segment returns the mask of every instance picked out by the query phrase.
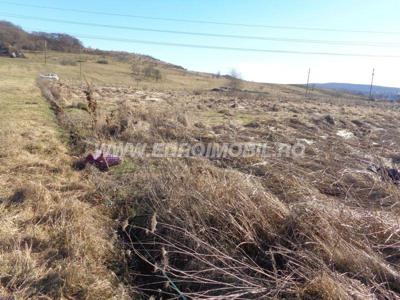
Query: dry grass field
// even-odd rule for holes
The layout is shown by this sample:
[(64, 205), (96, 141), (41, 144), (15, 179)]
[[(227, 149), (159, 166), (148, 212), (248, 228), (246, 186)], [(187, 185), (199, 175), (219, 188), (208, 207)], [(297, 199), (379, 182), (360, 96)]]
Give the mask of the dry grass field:
[[(400, 187), (390, 179), (367, 170), (370, 165), (394, 167), (400, 160), (399, 107), (397, 103), (372, 102), (353, 96), (313, 90), (307, 99), (303, 87), (267, 84), (242, 83), (242, 91), (214, 92), (213, 88), (228, 85), (228, 79), (192, 73), (155, 61), (163, 76), (161, 81), (145, 79), (138, 81), (131, 76), (131, 61), (106, 56), (108, 64), (99, 64), (97, 56), (85, 56), (84, 73), (88, 83), (80, 80), (79, 65), (61, 65), (61, 60), (78, 58), (73, 54), (51, 53), (47, 66), (43, 66), (41, 54), (29, 54), (26, 60), (0, 59), (1, 123), (0, 182), (1, 216), (0, 241), (0, 296), (13, 296), (19, 299), (33, 298), (52, 299), (172, 299), (398, 299), (400, 295)], [(195, 156), (183, 158), (124, 157), (122, 164), (103, 173), (91, 166), (80, 172), (72, 168), (73, 161), (93, 150), (94, 143), (149, 143), (268, 143), (274, 152), (276, 145), (304, 145), (304, 156), (228, 157), (219, 159)], [(61, 79), (58, 83), (35, 82), (40, 72), (56, 72)]]
[(115, 253), (113, 242), (115, 238), (110, 221), (95, 207), (86, 201), (85, 195), (94, 188), (92, 184), (70, 169), (71, 157), (65, 141), (65, 136), (48, 104), (42, 97), (36, 85), (37, 68), (26, 62), (19, 65), (19, 61), (2, 59), (0, 69), (1, 79), (0, 88), (1, 98), (0, 121), (0, 197), (1, 201), (0, 252), (0, 298), (13, 297), (17, 299), (92, 299), (109, 298), (123, 299), (124, 291), (120, 289), (114, 274), (106, 267), (106, 263)]

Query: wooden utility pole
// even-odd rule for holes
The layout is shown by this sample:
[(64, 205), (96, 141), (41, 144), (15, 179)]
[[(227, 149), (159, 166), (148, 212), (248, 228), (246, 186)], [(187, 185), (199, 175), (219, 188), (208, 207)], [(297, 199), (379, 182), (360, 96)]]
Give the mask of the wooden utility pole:
[(309, 68), (308, 73), (307, 81), (306, 90), (306, 95), (305, 95), (307, 98), (309, 91), (309, 82), (310, 78), (311, 68)]
[(370, 88), (369, 97), (370, 100), (374, 99), (372, 98), (372, 94), (374, 79), (375, 74), (375, 70), (373, 67), (372, 76)]
[(45, 40), (44, 43), (44, 55), (45, 65), (47, 65), (47, 40)]
[(82, 47), (80, 47), (79, 59), (80, 71), (80, 80), (82, 86)]

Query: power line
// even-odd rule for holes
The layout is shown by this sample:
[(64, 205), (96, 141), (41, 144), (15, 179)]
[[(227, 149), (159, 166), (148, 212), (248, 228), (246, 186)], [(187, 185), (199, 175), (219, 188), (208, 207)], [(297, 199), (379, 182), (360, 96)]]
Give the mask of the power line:
[(95, 27), (116, 29), (136, 31), (153, 32), (183, 35), (198, 36), (202, 36), (222, 38), (244, 39), (249, 40), (258, 40), (280, 42), (305, 43), (323, 44), (334, 45), (357, 46), (384, 47), (400, 47), (400, 44), (396, 43), (377, 43), (365, 41), (341, 41), (327, 40), (305, 39), (281, 38), (269, 37), (223, 34), (213, 33), (195, 32), (171, 30), (148, 28), (125, 26), (105, 24), (82, 22), (59, 19), (46, 18), (23, 15), (4, 13), (0, 12), (3, 16), (17, 18), (36, 20), (55, 23), (60, 23), (76, 25)]
[(222, 50), (242, 52), (267, 53), (289, 54), (306, 55), (338, 56), (347, 57), (358, 57), (381, 58), (392, 58), (396, 59), (400, 58), (400, 56), (396, 55), (378, 55), (372, 54), (350, 53), (326, 52), (315, 52), (301, 51), (279, 50), (252, 48), (227, 47), (223, 46), (216, 46), (193, 44), (163, 42), (143, 40), (130, 39), (120, 38), (106, 37), (102, 36), (81, 34), (70, 34), (78, 38), (87, 39), (110, 41), (139, 44), (156, 45), (162, 46), (177, 47), (188, 48), (201, 49)]
[(90, 14), (94, 15), (113, 16), (148, 20), (152, 20), (184, 23), (217, 25), (241, 27), (254, 28), (276, 29), (285, 30), (311, 31), (328, 32), (358, 33), (373, 34), (378, 34), (399, 35), (400, 32), (396, 31), (391, 32), (389, 31), (360, 30), (348, 29), (328, 28), (314, 27), (290, 26), (265, 25), (263, 24), (251, 24), (228, 22), (211, 21), (197, 20), (193, 20), (176, 18), (156, 17), (137, 15), (108, 12), (94, 11), (70, 8), (66, 8), (19, 3), (6, 1), (0, 1), (1, 4), (5, 4), (22, 7), (28, 7), (33, 8), (54, 10), (66, 12), (66, 11), (78, 13)]

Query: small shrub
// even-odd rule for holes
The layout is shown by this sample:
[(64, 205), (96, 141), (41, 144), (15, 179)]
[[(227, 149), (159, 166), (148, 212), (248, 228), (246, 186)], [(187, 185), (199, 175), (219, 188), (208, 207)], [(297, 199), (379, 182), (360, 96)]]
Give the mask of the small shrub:
[(162, 79), (161, 71), (157, 69), (156, 68), (153, 72), (153, 76), (156, 81), (158, 81)]
[(162, 75), (160, 70), (151, 66), (147, 66), (143, 71), (144, 75), (145, 78), (149, 78), (158, 81), (162, 79)]
[(182, 113), (179, 113), (177, 116), (177, 121), (183, 125), (184, 127), (188, 127), (189, 125), (189, 121), (187, 115)]
[(61, 65), (66, 66), (76, 66), (77, 64), (77, 62), (75, 60), (67, 58), (65, 58), (61, 60), (60, 63)]
[(83, 110), (88, 111), (88, 107), (85, 103), (79, 102), (78, 104), (77, 102), (76, 108), (79, 109)]
[(108, 60), (104, 59), (101, 59), (96, 62), (99, 64), (109, 64)]

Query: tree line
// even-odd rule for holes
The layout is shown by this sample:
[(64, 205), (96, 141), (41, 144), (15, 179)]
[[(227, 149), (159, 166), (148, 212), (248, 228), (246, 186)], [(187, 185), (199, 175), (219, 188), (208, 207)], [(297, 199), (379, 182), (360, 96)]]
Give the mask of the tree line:
[(66, 34), (52, 33), (36, 32), (28, 33), (21, 28), (9, 22), (4, 21), (0, 21), (0, 48), (7, 49), (29, 50), (34, 51), (42, 51), (44, 48), (44, 44), (46, 40), (48, 50), (68, 52), (78, 52), (83, 46), (80, 40), (72, 36)]

